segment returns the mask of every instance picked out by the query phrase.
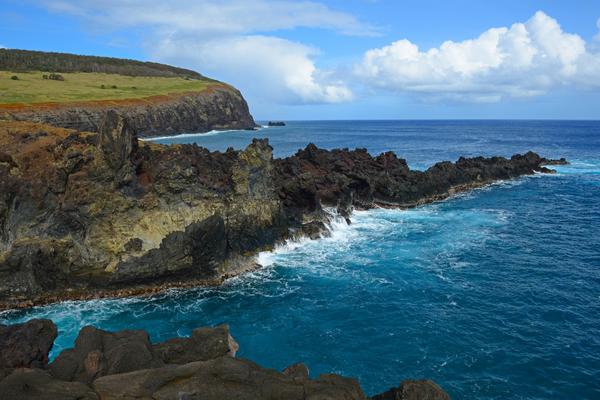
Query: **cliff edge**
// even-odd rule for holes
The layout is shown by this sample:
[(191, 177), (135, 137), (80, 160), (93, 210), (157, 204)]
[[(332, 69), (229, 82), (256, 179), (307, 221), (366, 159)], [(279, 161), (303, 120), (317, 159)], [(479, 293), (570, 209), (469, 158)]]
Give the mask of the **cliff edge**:
[(138, 132), (139, 137), (147, 137), (166, 136), (189, 132), (202, 133), (214, 130), (247, 129), (257, 126), (242, 95), (237, 89), (222, 83), (210, 83), (205, 90), (198, 92), (185, 92), (149, 97), (140, 99), (91, 101), (56, 103), (10, 104), (0, 105), (0, 119), (11, 121), (40, 123), (56, 127), (88, 132), (97, 132), (108, 109), (117, 109)]

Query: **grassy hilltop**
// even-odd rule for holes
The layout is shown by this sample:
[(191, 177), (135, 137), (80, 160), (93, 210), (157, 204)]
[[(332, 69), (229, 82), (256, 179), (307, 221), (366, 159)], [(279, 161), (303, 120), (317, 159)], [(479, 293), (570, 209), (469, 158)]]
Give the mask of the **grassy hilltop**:
[[(112, 100), (141, 99), (158, 95), (167, 95), (173, 93), (182, 93), (188, 91), (199, 92), (211, 85), (225, 85), (219, 82), (214, 81), (187, 79), (180, 77), (135, 77), (112, 74), (80, 72), (70, 73), (60, 73), (64, 81), (44, 79), (42, 75), (48, 75), (48, 72), (34, 71), (19, 73), (0, 71), (0, 104), (22, 104), (56, 102), (68, 102)], [(12, 76), (17, 76), (18, 80), (11, 79)]]
[(0, 49), (0, 104), (25, 104), (38, 103), (141, 99), (154, 96), (188, 92), (199, 92), (213, 85), (225, 85), (217, 81), (205, 77), (194, 71), (156, 63), (114, 58), (34, 51), (6, 49)]

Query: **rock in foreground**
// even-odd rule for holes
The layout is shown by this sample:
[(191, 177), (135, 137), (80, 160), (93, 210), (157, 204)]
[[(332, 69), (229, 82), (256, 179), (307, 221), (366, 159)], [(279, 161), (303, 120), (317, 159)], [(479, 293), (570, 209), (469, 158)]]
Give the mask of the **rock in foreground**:
[(33, 319), (25, 323), (9, 325), (4, 325), (0, 324), (0, 369), (23, 368), (44, 368), (48, 363), (49, 359), (48, 355), (53, 346), (53, 342), (57, 336), (57, 327), (51, 320), (45, 319)]
[[(81, 330), (73, 348), (64, 350), (46, 369), (34, 369), (34, 364), (19, 366), (25, 368), (6, 368), (0, 376), (0, 397), (13, 400), (30, 399), (201, 399), (222, 400), (238, 399), (259, 400), (295, 399), (320, 400), (365, 400), (365, 395), (358, 381), (335, 374), (323, 374), (315, 379), (309, 378), (307, 365), (297, 363), (288, 367), (282, 372), (262, 367), (247, 359), (233, 357), (238, 346), (230, 335), (228, 324), (214, 328), (196, 328), (190, 338), (172, 338), (163, 343), (151, 344), (147, 332), (126, 330), (111, 333), (88, 325)], [(450, 400), (449, 396), (433, 382), (427, 380), (417, 381), (406, 380), (398, 388), (373, 398), (379, 400), (398, 399), (425, 400), (429, 399)], [(11, 344), (19, 348), (33, 348), (38, 343), (48, 341), (44, 330), (33, 331), (31, 327), (39, 325), (39, 321), (33, 320), (27, 323), (12, 325)], [(0, 354), (2, 358), (11, 352), (7, 346), (2, 346)], [(43, 320), (45, 325), (56, 327), (51, 321)]]

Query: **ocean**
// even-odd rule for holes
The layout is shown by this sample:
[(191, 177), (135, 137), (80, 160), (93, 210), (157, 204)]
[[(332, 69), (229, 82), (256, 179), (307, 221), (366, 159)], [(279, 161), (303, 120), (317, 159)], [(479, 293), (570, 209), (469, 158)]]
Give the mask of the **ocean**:
[(151, 297), (70, 302), (0, 313), (0, 323), (20, 323), (32, 318), (51, 318), (60, 328), (51, 357), (71, 346), (80, 328), (90, 324), (105, 330), (146, 329), (154, 342), (191, 334), (193, 328), (228, 323), (232, 335), (241, 346), (237, 355), (278, 370), (300, 361), (308, 365), (311, 377), (330, 372), (357, 378), (368, 396), (382, 392), (408, 378), (434, 380), (455, 399), (600, 399), (600, 121), (473, 121), (285, 121), (288, 126), (153, 139), (160, 143), (196, 143), (211, 150), (243, 149), (256, 137), (268, 137), (276, 158), (290, 156), (311, 142), (322, 148), (366, 148), (373, 155), (392, 150), (412, 168), (423, 170), (442, 160), (456, 161), (460, 156), (506, 156), (533, 151), (547, 158), (565, 157), (572, 165), (552, 166), (558, 174), (537, 174), (476, 189), (413, 210), (374, 210), (355, 212), (349, 226), (340, 218), (332, 223), (333, 237), (287, 244), (258, 257), (263, 269), (228, 280), (220, 287), (169, 290)]

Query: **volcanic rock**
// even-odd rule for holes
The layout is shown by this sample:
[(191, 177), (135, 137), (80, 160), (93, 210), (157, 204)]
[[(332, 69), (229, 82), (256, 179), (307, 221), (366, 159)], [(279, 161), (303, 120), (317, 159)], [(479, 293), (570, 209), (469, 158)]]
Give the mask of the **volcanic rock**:
[(58, 399), (65, 400), (98, 400), (99, 398), (92, 388), (80, 382), (67, 382), (51, 378), (49, 374), (29, 369), (22, 369), (14, 372), (5, 379), (0, 381), (0, 398), (14, 400), (54, 400)]
[[(285, 368), (283, 372), (264, 368), (245, 358), (234, 358), (238, 345), (229, 334), (228, 324), (213, 328), (196, 328), (189, 338), (172, 338), (163, 343), (151, 344), (147, 332), (126, 330), (110, 332), (87, 326), (81, 329), (73, 347), (65, 350), (49, 365), (51, 373), (25, 368), (0, 369), (0, 398), (13, 400), (28, 399), (161, 399), (202, 398), (214, 400), (224, 399), (327, 399), (362, 400), (366, 398), (357, 380), (334, 374), (323, 374), (315, 379), (310, 378), (306, 364), (298, 363)], [(379, 400), (403, 399), (420, 400), (449, 400), (449, 396), (432, 381), (404, 380), (400, 386), (373, 398)], [(14, 327), (11, 332), (23, 332), (26, 326), (30, 334), (13, 335), (12, 345), (17, 348), (24, 348), (31, 343), (43, 342), (48, 336), (44, 329), (31, 329), (39, 324), (39, 319)], [(46, 325), (52, 321), (40, 320)], [(0, 354), (4, 358), (6, 348)]]
[(392, 388), (388, 391), (382, 394), (377, 395), (368, 399), (373, 400), (450, 400), (450, 396), (437, 384), (427, 379), (415, 380), (405, 379), (398, 388)]
[(110, 332), (98, 329), (92, 326), (86, 326), (80, 330), (79, 334), (75, 341), (74, 348), (64, 349), (49, 366), (52, 377), (65, 381), (75, 381), (87, 383), (106, 375), (120, 374), (150, 368), (159, 368), (161, 364), (160, 360), (154, 350), (147, 332), (143, 330), (123, 330), (116, 332)]
[(239, 346), (229, 333), (229, 325), (224, 324), (214, 328), (206, 327), (196, 328), (189, 338), (172, 338), (162, 343), (158, 343), (154, 344), (154, 350), (158, 357), (166, 364), (185, 364), (196, 361), (203, 361), (229, 355), (233, 357), (239, 348)]
[(53, 342), (57, 335), (57, 327), (51, 320), (45, 319), (33, 319), (24, 323), (20, 323), (9, 325), (4, 325), (0, 324), (0, 369), (19, 368), (37, 368), (41, 369), (45, 368), (49, 361), (49, 353), (53, 346)]
[(296, 364), (286, 367), (282, 372), (283, 374), (288, 376), (292, 378), (302, 378), (300, 377), (308, 378), (309, 376), (309, 370), (307, 366), (305, 364), (301, 363), (296, 363)]
[[(404, 160), (389, 152), (373, 157), (364, 149), (323, 150), (311, 144), (290, 158), (273, 160), (271, 147), (266, 139), (255, 139), (244, 151), (211, 152), (194, 144), (165, 146), (137, 141), (136, 130), (127, 117), (111, 111), (107, 112), (97, 134), (64, 130), (41, 125), (0, 122), (0, 181), (0, 309), (29, 306), (63, 300), (132, 295), (157, 292), (172, 287), (219, 284), (226, 278), (259, 268), (254, 255), (287, 240), (302, 236), (318, 239), (329, 234), (327, 226), (336, 214), (347, 219), (354, 209), (384, 208), (409, 208), (443, 199), (455, 193), (536, 172), (552, 172), (541, 165), (544, 161), (536, 154), (515, 155), (511, 158), (460, 158), (456, 163), (440, 162), (425, 171), (410, 170)], [(48, 134), (32, 140), (20, 140), (11, 132), (38, 132), (43, 129)]]
[(96, 380), (92, 385), (101, 398), (122, 399), (140, 399), (144, 398), (177, 399), (183, 394), (188, 398), (202, 398), (218, 400), (241, 399), (265, 400), (288, 399), (302, 399), (361, 400), (365, 398), (364, 393), (356, 379), (342, 377), (335, 374), (325, 374), (315, 379), (303, 377), (293, 378), (274, 370), (264, 368), (244, 358), (235, 358), (228, 355), (204, 362), (194, 362), (178, 367), (138, 371), (126, 374), (107, 376)]

